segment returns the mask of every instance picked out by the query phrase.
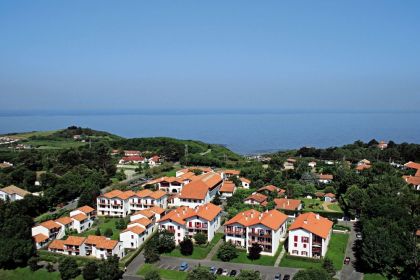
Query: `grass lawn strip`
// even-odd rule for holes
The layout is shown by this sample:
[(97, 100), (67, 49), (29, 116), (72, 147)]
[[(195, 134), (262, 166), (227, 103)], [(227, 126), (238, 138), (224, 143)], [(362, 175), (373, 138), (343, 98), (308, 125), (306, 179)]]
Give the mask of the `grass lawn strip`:
[(204, 259), (208, 255), (211, 250), (223, 236), (223, 234), (221, 233), (216, 233), (214, 237), (210, 243), (206, 246), (194, 245), (194, 247), (193, 254), (189, 256), (185, 256), (180, 253), (179, 247), (175, 248), (171, 253), (166, 253), (163, 255), (175, 257), (179, 257), (195, 259)]
[[(61, 279), (60, 274), (59, 272), (48, 272), (46, 269), (42, 268), (35, 271), (34, 272), (29, 269), (29, 267), (25, 267), (23, 268), (17, 268), (12, 270), (8, 270), (0, 269), (0, 279), (15, 280), (41, 280), (39, 279), (46, 280), (59, 280)], [(80, 280), (84, 278), (80, 275), (74, 279), (79, 280)]]

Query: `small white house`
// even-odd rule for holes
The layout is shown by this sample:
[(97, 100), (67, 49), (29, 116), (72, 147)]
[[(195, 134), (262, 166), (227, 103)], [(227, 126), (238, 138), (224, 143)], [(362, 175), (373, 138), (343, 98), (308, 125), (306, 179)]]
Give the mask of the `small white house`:
[(0, 189), (0, 199), (4, 200), (5, 202), (8, 198), (11, 201), (21, 200), (22, 199), (27, 195), (31, 194), (31, 193), (25, 190), (20, 188), (13, 185), (6, 187)]
[(248, 178), (241, 177), (240, 180), (243, 188), (247, 189), (251, 188), (250, 187), (251, 180), (247, 179)]

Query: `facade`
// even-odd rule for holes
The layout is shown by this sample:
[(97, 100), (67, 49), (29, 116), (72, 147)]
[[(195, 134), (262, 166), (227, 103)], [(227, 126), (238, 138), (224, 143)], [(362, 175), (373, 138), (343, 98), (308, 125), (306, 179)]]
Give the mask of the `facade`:
[(144, 157), (140, 156), (125, 156), (119, 160), (119, 164), (134, 164), (145, 163), (146, 161), (146, 159)]
[(267, 204), (267, 196), (260, 193), (253, 193), (253, 194), (247, 197), (244, 201), (245, 204), (257, 205), (266, 206)]
[(329, 174), (317, 174), (317, 179), (319, 183), (326, 184), (331, 183), (333, 179), (333, 175)]
[(73, 221), (73, 223), (72, 228), (78, 232), (79, 233), (80, 233), (90, 228), (92, 225), (96, 216), (96, 212), (95, 209), (89, 206), (85, 206), (78, 208), (70, 212), (70, 217)]
[(32, 236), (35, 240), (36, 244), (36, 246), (38, 249), (42, 247), (47, 243), (57, 238), (61, 238), (65, 236), (65, 229), (58, 223), (52, 220), (48, 220), (48, 221), (43, 222), (36, 226), (32, 227), (31, 232), (32, 232)]
[(147, 189), (136, 192), (131, 191), (125, 191), (115, 190), (104, 194), (97, 197), (97, 215), (100, 216), (126, 217), (131, 213), (144, 209), (150, 208), (156, 206), (165, 209), (167, 208), (167, 198), (168, 196), (166, 192), (159, 190), (155, 192)]
[(248, 251), (251, 246), (255, 243), (259, 244), (262, 248), (261, 254), (264, 255), (274, 256), (278, 249), (281, 241), (285, 238), (287, 229), (287, 222), (288, 216), (276, 210), (272, 210), (261, 213), (261, 212), (251, 209), (237, 214), (237, 215), (225, 223), (224, 226), (225, 240), (228, 242), (232, 242), (235, 246), (244, 248)]
[(309, 212), (298, 216), (289, 228), (288, 243), (288, 251), (290, 255), (313, 258), (325, 257), (330, 239), (331, 238), (333, 222), (312, 212)]
[(31, 193), (25, 190), (20, 188), (13, 185), (6, 187), (0, 189), (0, 199), (6, 201), (8, 198), (10, 201), (14, 201), (23, 199), (25, 195), (31, 194)]
[(221, 224), (221, 216), (222, 208), (211, 203), (209, 203), (193, 208), (183, 206), (173, 210), (164, 216), (158, 221), (160, 230), (165, 230), (174, 234), (176, 244), (179, 244), (186, 236), (191, 238), (197, 233), (202, 233), (206, 235), (208, 242), (212, 240), (215, 233)]
[(250, 187), (251, 180), (247, 179), (248, 178), (241, 177), (240, 180), (243, 188), (247, 189), (251, 188)]

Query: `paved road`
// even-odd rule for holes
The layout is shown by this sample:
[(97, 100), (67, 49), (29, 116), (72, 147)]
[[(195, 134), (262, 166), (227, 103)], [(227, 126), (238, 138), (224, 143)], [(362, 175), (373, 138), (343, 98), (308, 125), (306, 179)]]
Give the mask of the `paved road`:
[(356, 233), (354, 229), (354, 223), (352, 222), (348, 222), (346, 223), (339, 223), (344, 225), (351, 226), (351, 230), (348, 243), (347, 245), (345, 257), (350, 257), (352, 261), (350, 265), (344, 265), (342, 271), (341, 269), (340, 278), (342, 280), (362, 280), (363, 278), (363, 274), (359, 272), (358, 273), (354, 267), (353, 263), (355, 259), (352, 248), (355, 240), (356, 240)]

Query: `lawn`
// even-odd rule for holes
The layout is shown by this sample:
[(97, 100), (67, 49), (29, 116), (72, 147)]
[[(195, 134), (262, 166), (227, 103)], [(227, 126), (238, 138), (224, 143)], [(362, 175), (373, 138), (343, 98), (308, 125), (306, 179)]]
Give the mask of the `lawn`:
[(119, 240), (119, 236), (120, 230), (116, 229), (115, 223), (119, 218), (102, 217), (98, 217), (98, 222), (97, 226), (90, 229), (89, 230), (79, 234), (77, 235), (82, 236), (95, 235), (96, 229), (98, 227), (100, 228), (101, 234), (102, 235), (104, 235), (104, 233), (107, 228), (111, 228), (113, 232), (113, 234), (110, 238), (114, 240)]
[(323, 206), (322, 205), (323, 202), (322, 201), (318, 199), (300, 198), (299, 198), (304, 204), (304, 210), (310, 210), (314, 211), (319, 210), (324, 210)]
[(38, 149), (63, 149), (68, 148), (79, 147), (87, 144), (82, 142), (71, 140), (73, 139), (69, 140), (65, 139), (67, 140), (28, 140), (28, 141), (24, 143), (32, 146)]
[[(25, 139), (34, 136), (47, 136), (51, 135), (59, 130), (53, 130), (51, 131), (37, 131), (29, 132), (19, 133), (15, 135), (10, 135), (10, 137), (22, 139)], [(1, 136), (3, 136), (2, 134)]]
[(343, 212), (338, 203), (331, 203), (330, 205), (329, 203), (327, 207), (329, 207), (327, 208), (333, 211), (339, 212)]
[[(138, 270), (137, 275), (144, 276), (148, 272), (152, 270), (157, 270), (162, 278), (162, 279), (167, 280), (185, 280), (187, 276), (187, 272), (180, 271), (174, 270), (163, 269), (157, 268), (151, 264), (145, 264)], [(226, 280), (233, 279), (227, 276), (219, 276), (218, 275), (217, 280)]]
[[(38, 279), (47, 280), (60, 280), (61, 278), (59, 272), (53, 272), (51, 273), (47, 271), (47, 270), (43, 268), (33, 272), (28, 268), (30, 267), (26, 267), (22, 268), (17, 268), (13, 270), (6, 270), (0, 269), (0, 279), (15, 280), (23, 280), (21, 279), (30, 280), (40, 280)], [(84, 279), (80, 275), (75, 279)]]
[[(272, 266), (274, 265), (277, 258), (281, 252), (283, 247), (283, 244), (281, 243), (275, 255), (273, 256), (267, 256), (261, 255), (259, 259), (255, 260), (250, 260), (246, 251), (246, 250), (241, 249), (237, 249), (237, 251), (238, 257), (234, 258), (229, 262), (238, 263), (261, 265)], [(217, 254), (211, 259), (217, 261), (221, 261), (221, 260), (217, 258)]]
[(164, 255), (168, 256), (177, 257), (181, 257), (195, 259), (203, 259), (207, 256), (210, 251), (223, 236), (223, 234), (221, 233), (216, 233), (214, 237), (210, 243), (206, 246), (202, 246), (196, 245), (194, 247), (193, 254), (189, 256), (186, 256), (182, 255), (178, 247), (174, 249), (171, 253), (165, 253)]
[[(348, 234), (332, 234), (332, 235), (326, 257), (332, 260), (333, 263), (336, 270), (341, 270), (345, 256), (345, 252), (349, 236)], [(304, 269), (311, 268), (317, 268), (321, 267), (321, 261), (313, 260), (313, 259), (297, 257), (289, 256), (285, 255), (282, 260), (280, 264), (281, 267), (285, 267), (304, 268)]]
[(387, 278), (377, 273), (371, 273), (367, 274), (364, 274), (364, 275), (363, 279), (366, 280), (386, 280)]

